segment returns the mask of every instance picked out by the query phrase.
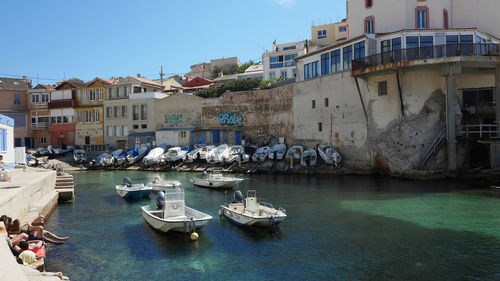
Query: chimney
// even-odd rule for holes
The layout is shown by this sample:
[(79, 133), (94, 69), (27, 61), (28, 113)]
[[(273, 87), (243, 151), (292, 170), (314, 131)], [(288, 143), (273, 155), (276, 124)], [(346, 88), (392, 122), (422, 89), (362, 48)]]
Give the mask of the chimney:
[(139, 74), (138, 72), (137, 77), (140, 78), (141, 76), (140, 72)]
[(186, 85), (189, 81), (189, 79), (187, 75), (185, 77), (186, 79), (186, 83), (185, 81)]

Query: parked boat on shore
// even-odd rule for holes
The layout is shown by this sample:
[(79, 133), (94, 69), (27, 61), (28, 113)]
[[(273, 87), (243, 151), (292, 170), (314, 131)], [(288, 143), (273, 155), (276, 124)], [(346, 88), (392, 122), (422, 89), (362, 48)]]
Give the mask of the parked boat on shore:
[(152, 186), (148, 185), (140, 184), (133, 184), (130, 179), (131, 178), (125, 177), (123, 180), (123, 184), (121, 185), (116, 185), (115, 188), (118, 195), (123, 198), (127, 200), (137, 200), (150, 195), (152, 191)]
[(250, 158), (250, 156), (244, 152), (244, 147), (241, 145), (232, 145), (229, 149), (229, 150), (226, 157), (225, 155), (225, 159), (223, 159), (225, 163), (232, 163), (241, 159), (242, 164), (243, 163), (248, 162)]
[(112, 153), (107, 156), (109, 157), (103, 158), (101, 159), (100, 163), (102, 167), (107, 167), (112, 166), (115, 164), (116, 160), (118, 157), (123, 151), (123, 149), (119, 149), (112, 152)]
[(340, 154), (331, 146), (323, 144), (319, 144), (321, 145), (318, 145), (318, 152), (320, 156), (327, 164), (332, 165), (338, 166), (342, 160)]
[(134, 149), (133, 153), (129, 155), (127, 155), (126, 160), (127, 160), (126, 163), (130, 165), (132, 165), (139, 161), (149, 152), (150, 148), (149, 146), (142, 146), (139, 148)]
[(252, 157), (252, 161), (257, 162), (264, 162), (267, 157), (271, 149), (272, 148), (268, 146), (265, 146), (258, 148)]
[(298, 162), (300, 161), (303, 150), (304, 150), (302, 146), (298, 145), (294, 145), (289, 148), (285, 156), (285, 159), (288, 161), (293, 160), (291, 161)]
[(164, 232), (174, 231), (176, 232), (191, 233), (196, 229), (200, 229), (213, 218), (209, 215), (189, 207), (185, 205), (185, 199), (184, 190), (179, 187), (172, 189), (167, 189), (163, 191), (156, 191), (152, 193), (150, 205), (142, 206), (141, 210), (143, 218), (150, 226), (157, 230)]
[(126, 163), (126, 160), (127, 156), (133, 154), (134, 150), (135, 149), (128, 149), (127, 151), (123, 150), (121, 154), (118, 155), (115, 160), (115, 164), (116, 166), (120, 166)]
[(185, 146), (183, 147), (173, 147), (168, 150), (164, 157), (165, 157), (166, 162), (173, 163), (184, 159), (189, 150), (189, 147)]
[(106, 152), (99, 155), (95, 158), (90, 161), (89, 163), (89, 167), (94, 168), (101, 166), (101, 160), (109, 157), (109, 153)]
[(144, 157), (142, 161), (142, 165), (145, 167), (151, 166), (151, 165), (159, 163), (161, 158), (165, 151), (166, 145), (162, 145), (160, 146), (155, 148), (149, 151), (149, 153)]
[(75, 147), (73, 146), (63, 146), (61, 147), (56, 147), (52, 149), (52, 156), (57, 157), (66, 155), (66, 154), (71, 152), (74, 151)]
[(204, 171), (199, 178), (192, 178), (190, 182), (197, 186), (218, 189), (229, 189), (238, 184), (244, 181), (243, 179), (234, 177), (227, 177), (220, 173), (216, 172), (212, 172), (208, 174)]
[(199, 159), (202, 160), (206, 160), (208, 154), (210, 154), (215, 148), (215, 146), (213, 145), (209, 145), (202, 147), (199, 152), (200, 156)]
[(222, 157), (229, 148), (227, 144), (223, 144), (218, 146), (207, 154), (206, 159), (207, 163), (218, 163), (222, 162)]
[(277, 209), (270, 204), (257, 201), (256, 192), (255, 190), (249, 190), (245, 199), (240, 191), (236, 191), (233, 195), (233, 200), (230, 204), (220, 206), (219, 215), (223, 215), (232, 222), (238, 225), (261, 227), (268, 227), (277, 225), (283, 221), (286, 217), (286, 210), (280, 207)]
[(312, 166), (313, 166), (316, 164), (317, 160), (317, 154), (315, 149), (307, 149), (302, 152), (300, 160), (301, 165), (305, 167)]
[(83, 164), (87, 162), (87, 154), (84, 150), (80, 149), (75, 149), (73, 153), (73, 161), (78, 164)]
[(274, 160), (282, 160), (284, 157), (286, 153), (286, 145), (283, 143), (278, 143), (280, 144), (275, 144), (271, 149), (268, 154), (268, 158)]

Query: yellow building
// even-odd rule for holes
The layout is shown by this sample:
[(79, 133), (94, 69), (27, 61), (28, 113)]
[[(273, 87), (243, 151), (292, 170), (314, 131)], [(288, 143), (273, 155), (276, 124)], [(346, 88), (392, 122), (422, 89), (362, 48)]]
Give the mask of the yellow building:
[(103, 103), (107, 98), (107, 87), (115, 84), (117, 82), (110, 80), (97, 77), (89, 82), (82, 88), (78, 89), (77, 98), (77, 106), (75, 109), (75, 130), (76, 140), (75, 144), (81, 146), (88, 151), (102, 151), (106, 149), (104, 142), (104, 126)]

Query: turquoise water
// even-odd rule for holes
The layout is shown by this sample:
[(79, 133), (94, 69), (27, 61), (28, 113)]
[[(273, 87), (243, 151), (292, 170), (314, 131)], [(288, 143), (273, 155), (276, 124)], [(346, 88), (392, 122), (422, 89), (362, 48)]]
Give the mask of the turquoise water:
[[(500, 280), (500, 199), (488, 189), (477, 189), (488, 185), (478, 182), (433, 181), (429, 182), (395, 180), (386, 178), (270, 175), (257, 175), (245, 176), (246, 182), (239, 187), (243, 190), (256, 189), (259, 199), (287, 208), (288, 217), (281, 226), (278, 234), (265, 230), (242, 229), (217, 216), (218, 206), (225, 201), (225, 193), (191, 186), (189, 180), (194, 173), (117, 172), (93, 172), (75, 173), (77, 199), (73, 204), (59, 205), (46, 223), (46, 227), (58, 234), (72, 236), (66, 244), (50, 247), (47, 264), (48, 271), (61, 271), (74, 280), (310, 280), (326, 279), (333, 280)], [(123, 176), (129, 176), (135, 182), (149, 182), (155, 175), (180, 180), (185, 188), (187, 205), (212, 215), (214, 219), (203, 229), (197, 242), (186, 242), (182, 235), (156, 232), (143, 221), (139, 208), (150, 201), (128, 203), (115, 194), (114, 185), (121, 183)]]

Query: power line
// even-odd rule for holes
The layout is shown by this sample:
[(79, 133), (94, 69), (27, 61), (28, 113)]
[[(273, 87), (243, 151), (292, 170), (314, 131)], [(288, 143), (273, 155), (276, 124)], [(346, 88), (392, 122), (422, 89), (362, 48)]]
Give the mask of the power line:
[(48, 78), (39, 77), (23, 75), (19, 75), (4, 73), (0, 73), (0, 75), (8, 76), (13, 77), (23, 78), (25, 76), (30, 79), (34, 80), (35, 79), (44, 80), (59, 81), (62, 79)]

